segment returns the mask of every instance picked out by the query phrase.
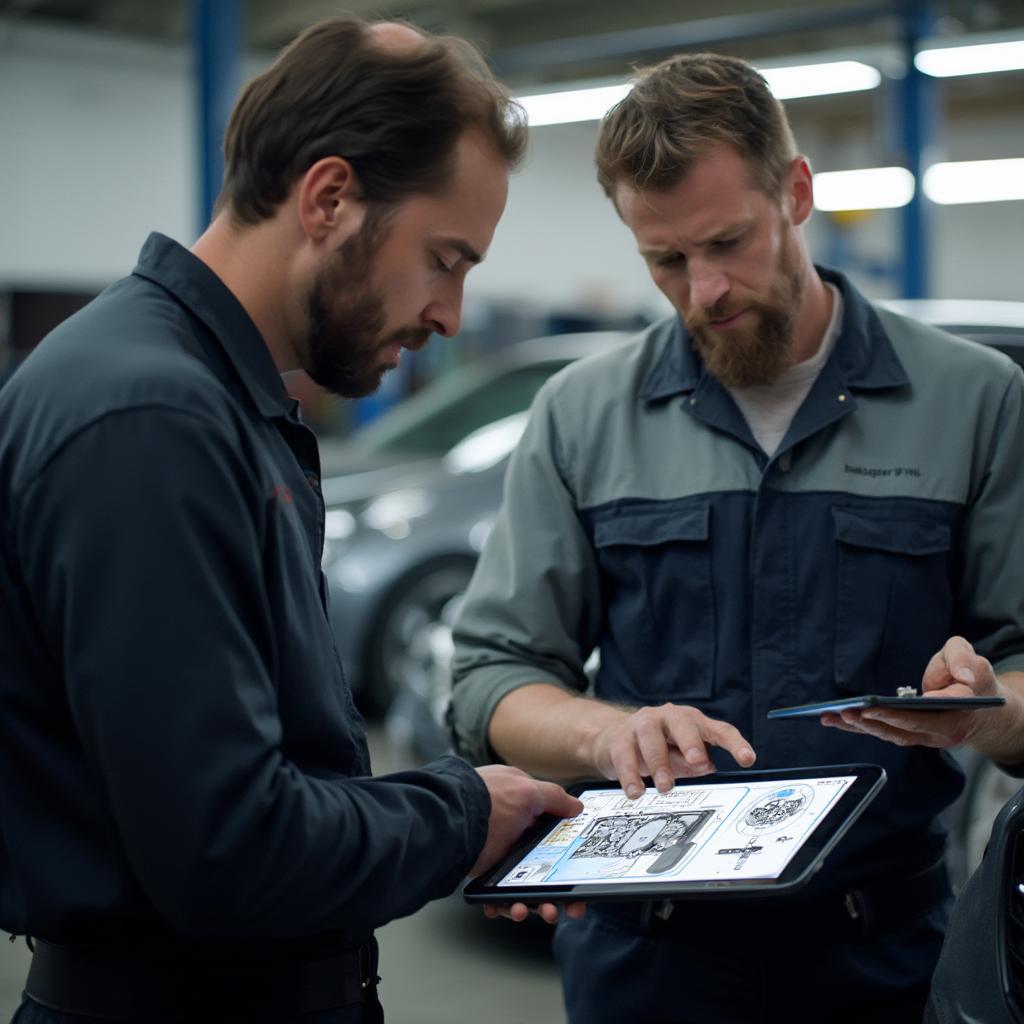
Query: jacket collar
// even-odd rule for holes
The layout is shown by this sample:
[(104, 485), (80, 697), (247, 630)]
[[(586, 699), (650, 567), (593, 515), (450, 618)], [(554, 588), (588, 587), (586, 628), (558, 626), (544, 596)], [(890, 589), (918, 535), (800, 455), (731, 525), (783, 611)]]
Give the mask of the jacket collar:
[[(852, 390), (880, 390), (908, 385), (909, 379), (874, 308), (842, 273), (825, 267), (815, 266), (822, 280), (838, 287), (843, 299), (843, 319), (839, 336), (829, 362), (834, 365), (843, 385)], [(640, 395), (645, 401), (658, 401), (675, 395), (692, 393), (708, 374), (680, 318), (675, 316), (667, 325), (669, 336), (642, 384)]]
[(155, 232), (146, 239), (133, 274), (151, 281), (165, 289), (200, 320), (217, 340), (261, 414), (269, 418), (288, 415), (295, 404), (289, 396), (264, 339), (245, 309), (223, 281), (200, 259), (172, 239)]

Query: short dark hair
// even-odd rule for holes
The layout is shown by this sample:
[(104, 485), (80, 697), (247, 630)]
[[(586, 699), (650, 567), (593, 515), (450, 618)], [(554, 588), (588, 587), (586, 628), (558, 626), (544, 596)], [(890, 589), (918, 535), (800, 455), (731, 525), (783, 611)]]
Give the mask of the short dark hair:
[(771, 196), (778, 197), (784, 177), (797, 151), (785, 111), (755, 68), (741, 59), (715, 54), (680, 54), (637, 73), (632, 91), (607, 114), (601, 123), (595, 157), (599, 181), (606, 194), (613, 199), (617, 184), (623, 183), (635, 190), (672, 188), (692, 167), (695, 161), (716, 144), (730, 144), (747, 162), (755, 185)]
[(272, 66), (247, 84), (229, 119), (224, 141), (225, 179), (216, 210), (227, 207), (236, 221), (252, 225), (271, 216), (297, 179), (320, 158), (337, 155), (346, 158), (356, 170), (364, 199), (389, 205), (413, 194), (437, 194), (448, 184), (456, 141), (468, 127), (480, 130), (512, 169), (521, 159), (526, 147), (526, 114), (494, 77), (477, 49), (465, 40), (422, 32), (422, 45), (390, 50), (373, 37), (368, 21), (344, 14), (314, 24), (283, 50)]

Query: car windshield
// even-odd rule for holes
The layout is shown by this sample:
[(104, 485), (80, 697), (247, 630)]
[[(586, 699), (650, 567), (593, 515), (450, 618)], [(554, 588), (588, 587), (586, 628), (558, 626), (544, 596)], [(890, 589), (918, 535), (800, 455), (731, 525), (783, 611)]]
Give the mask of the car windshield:
[(460, 369), (442, 378), (355, 434), (351, 440), (351, 449), (361, 455), (442, 456), (469, 434), (494, 421), (525, 410), (544, 381), (568, 361), (563, 359), (537, 362), (508, 369), (498, 375), (491, 375), (477, 367)]

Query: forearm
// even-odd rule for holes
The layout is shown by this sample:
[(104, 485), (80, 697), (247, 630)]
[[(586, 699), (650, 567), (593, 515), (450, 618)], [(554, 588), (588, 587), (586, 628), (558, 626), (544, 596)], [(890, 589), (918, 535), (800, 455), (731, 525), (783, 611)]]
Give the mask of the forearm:
[(1008, 765), (1024, 764), (1024, 671), (1012, 671), (997, 676), (999, 692), (1007, 698), (1006, 706), (993, 712), (987, 711), (977, 712), (977, 726), (969, 738), (970, 745), (996, 762)]
[(561, 782), (597, 777), (600, 773), (596, 765), (593, 750), (594, 738), (604, 730), (628, 717), (628, 710), (595, 699), (573, 694), (557, 686), (545, 683), (537, 683), (520, 687), (507, 694), (496, 706), (488, 727), (488, 737), (491, 747), (506, 762), (537, 776)]

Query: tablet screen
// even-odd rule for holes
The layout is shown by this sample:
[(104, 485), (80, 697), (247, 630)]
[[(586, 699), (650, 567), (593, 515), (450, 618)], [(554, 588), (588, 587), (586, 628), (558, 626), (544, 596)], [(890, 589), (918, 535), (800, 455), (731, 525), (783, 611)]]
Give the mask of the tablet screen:
[(853, 774), (819, 777), (794, 773), (792, 777), (703, 785), (695, 779), (662, 795), (652, 786), (637, 800), (629, 800), (620, 789), (598, 788), (576, 791), (585, 808), (579, 816), (556, 823), (509, 871), (493, 882), (498, 888), (528, 885), (569, 885), (613, 880), (620, 885), (669, 881), (679, 882), (778, 878), (818, 824), (856, 780)]

